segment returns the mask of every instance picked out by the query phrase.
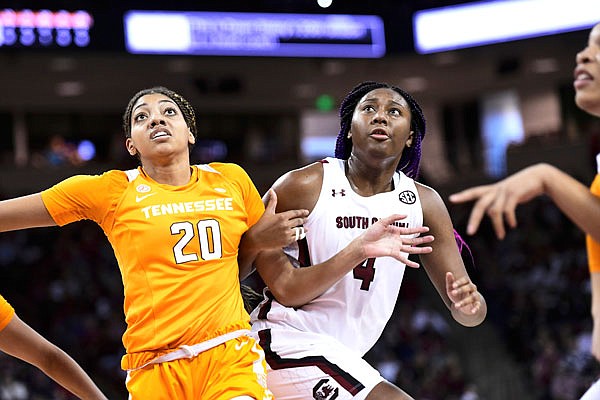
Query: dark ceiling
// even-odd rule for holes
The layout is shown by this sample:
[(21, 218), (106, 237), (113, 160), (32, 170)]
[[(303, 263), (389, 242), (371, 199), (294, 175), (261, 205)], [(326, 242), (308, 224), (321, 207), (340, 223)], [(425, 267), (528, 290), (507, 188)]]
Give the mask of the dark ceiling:
[[(571, 85), (575, 53), (586, 44), (587, 31), (583, 31), (430, 55), (418, 55), (412, 50), (411, 15), (417, 9), (466, 2), (433, 0), (377, 1), (375, 7), (364, 1), (333, 0), (333, 5), (325, 10), (318, 7), (315, 0), (259, 0), (255, 1), (181, 1), (166, 3), (162, 1), (96, 2), (44, 1), (44, 8), (73, 10), (74, 3), (79, 10), (87, 5), (95, 18), (93, 37), (95, 41), (88, 49), (0, 49), (0, 81), (4, 94), (0, 99), (0, 110), (101, 110), (120, 111), (132, 93), (147, 86), (165, 85), (183, 93), (199, 108), (209, 112), (289, 111), (312, 107), (317, 94), (328, 93), (338, 101), (352, 85), (363, 80), (387, 81), (403, 86), (425, 102), (449, 101), (474, 98), (488, 91), (513, 87), (523, 90), (534, 87), (555, 87)], [(122, 12), (127, 9), (176, 9), (180, 10), (376, 14), (384, 18), (388, 53), (382, 59), (344, 59), (310, 58), (142, 56), (126, 54), (123, 48), (122, 29)], [(30, 1), (14, 1), (3, 7), (32, 8)], [(544, 70), (540, 65), (550, 66)]]

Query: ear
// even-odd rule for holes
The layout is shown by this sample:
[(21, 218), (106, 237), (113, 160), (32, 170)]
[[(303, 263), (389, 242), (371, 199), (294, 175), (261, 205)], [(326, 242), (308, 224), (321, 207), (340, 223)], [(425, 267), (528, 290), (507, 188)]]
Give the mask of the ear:
[(412, 146), (414, 135), (414, 131), (410, 131), (409, 137), (408, 138), (406, 142), (406, 147), (410, 147), (409, 148)]
[(348, 131), (347, 136), (347, 137), (349, 140), (352, 136), (352, 132), (350, 131)]
[(131, 138), (127, 138), (125, 144), (126, 148), (130, 155), (134, 156), (137, 154), (137, 150)]
[(195, 137), (189, 128), (188, 127), (189, 139), (188, 137), (188, 142), (191, 144), (195, 144), (196, 139)]

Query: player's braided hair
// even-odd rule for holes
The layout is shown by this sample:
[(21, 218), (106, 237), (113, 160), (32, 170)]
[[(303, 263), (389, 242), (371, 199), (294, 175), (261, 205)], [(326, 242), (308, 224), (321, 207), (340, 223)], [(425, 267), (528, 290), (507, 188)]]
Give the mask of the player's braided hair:
[(141, 90), (134, 95), (129, 102), (123, 117), (123, 130), (126, 138), (131, 137), (131, 120), (133, 107), (139, 98), (146, 95), (156, 93), (165, 95), (175, 102), (181, 111), (185, 120), (187, 125), (194, 137), (197, 137), (197, 132), (195, 111), (189, 102), (179, 94), (165, 87), (159, 86)]
[[(368, 93), (373, 90), (381, 88), (386, 88), (394, 90), (403, 97), (409, 106), (411, 113), (411, 129), (414, 133), (411, 147), (405, 147), (402, 155), (396, 170), (401, 171), (411, 178), (416, 179), (418, 175), (421, 156), (422, 141), (426, 131), (426, 122), (422, 109), (415, 99), (408, 93), (400, 88), (389, 84), (372, 81), (364, 81), (353, 88), (347, 95), (341, 103), (339, 112), (340, 122), (340, 131), (336, 139), (335, 157), (345, 160), (349, 158), (352, 148), (352, 139), (347, 137), (351, 127), (353, 115), (356, 107), (361, 98)], [(465, 248), (469, 253), (474, 266), (473, 256), (470, 248), (458, 232), (454, 230), (455, 240), (461, 254)]]
[(339, 112), (340, 122), (340, 131), (337, 137), (335, 152), (336, 157), (342, 159), (348, 159), (352, 149), (352, 140), (348, 137), (354, 112), (357, 104), (364, 95), (373, 90), (381, 88), (386, 88), (394, 90), (402, 96), (406, 101), (410, 108), (411, 114), (411, 129), (414, 133), (412, 146), (404, 149), (400, 160), (396, 170), (404, 172), (408, 176), (415, 179), (418, 175), (421, 156), (421, 145), (426, 129), (425, 117), (420, 106), (412, 96), (398, 87), (384, 83), (369, 81), (365, 81), (354, 87), (342, 101)]

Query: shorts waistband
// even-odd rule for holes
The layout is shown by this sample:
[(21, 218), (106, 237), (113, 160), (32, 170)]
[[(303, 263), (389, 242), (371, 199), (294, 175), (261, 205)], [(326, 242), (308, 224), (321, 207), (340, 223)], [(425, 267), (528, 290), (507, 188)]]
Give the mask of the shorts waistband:
[(242, 336), (246, 336), (250, 335), (250, 330), (242, 329), (227, 333), (194, 345), (183, 345), (171, 352), (160, 356), (153, 359), (138, 367), (126, 370), (129, 372), (138, 370), (146, 367), (149, 365), (172, 361), (185, 358), (192, 358), (205, 351), (231, 340)]

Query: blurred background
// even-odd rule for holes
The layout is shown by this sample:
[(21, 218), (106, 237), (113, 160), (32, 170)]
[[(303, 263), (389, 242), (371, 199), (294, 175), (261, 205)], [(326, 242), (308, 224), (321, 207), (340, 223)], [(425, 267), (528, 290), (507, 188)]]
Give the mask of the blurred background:
[[(592, 1), (539, 0), (480, 2), (437, 0), (382, 0), (375, 3), (336, 0), (174, 1), (168, 3), (150, 0), (113, 2), (69, 1), (5, 1), (0, 6), (0, 199), (41, 191), (69, 175), (135, 167), (137, 163), (126, 153), (120, 119), (130, 97), (140, 89), (161, 84), (181, 93), (197, 108), (199, 139), (192, 155), (193, 162), (225, 161), (238, 163), (248, 171), (262, 195), (282, 173), (332, 153), (338, 126), (337, 108), (347, 92), (363, 80), (386, 81), (410, 91), (423, 107), (428, 124), (419, 180), (434, 187), (444, 197), (469, 185), (490, 182), (537, 161), (551, 162), (589, 184), (595, 173), (595, 156), (600, 150), (600, 121), (575, 108), (572, 82), (576, 53), (585, 47), (589, 30), (600, 18), (600, 8)], [(461, 328), (450, 318), (423, 270), (407, 270), (394, 319), (367, 357), (385, 376), (419, 399), (443, 400), (508, 399), (576, 399), (598, 376), (600, 365), (589, 354), (591, 329), (589, 280), (583, 235), (543, 197), (519, 209), (520, 227), (499, 243), (486, 220), (477, 236), (465, 237), (473, 255), (464, 252), (465, 264), (489, 304), (488, 320), (478, 328)], [(111, 248), (98, 226), (84, 222), (66, 226), (0, 234), (0, 290), (22, 319), (73, 356), (112, 399), (126, 399), (125, 375), (119, 366), (124, 328), (122, 282)], [(73, 398), (33, 367), (0, 353), (0, 399), (68, 399)], [(448, 205), (455, 227), (463, 234), (470, 207)], [(515, 3), (527, 6), (520, 9), (479, 8)]]

